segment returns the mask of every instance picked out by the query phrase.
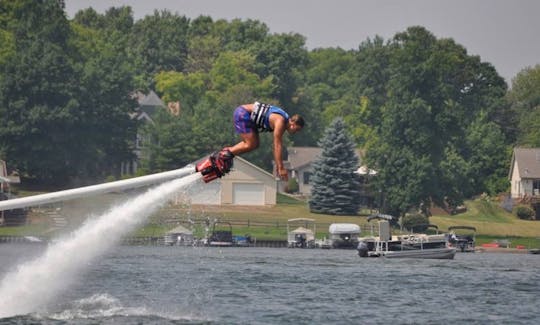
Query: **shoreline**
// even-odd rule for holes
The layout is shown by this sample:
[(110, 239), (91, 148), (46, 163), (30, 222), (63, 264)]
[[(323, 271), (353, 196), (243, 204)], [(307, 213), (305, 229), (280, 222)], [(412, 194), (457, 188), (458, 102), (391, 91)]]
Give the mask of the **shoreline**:
[(496, 253), (517, 254), (528, 254), (530, 253), (530, 249), (522, 248), (514, 248), (494, 247), (476, 247), (475, 250), (476, 253)]

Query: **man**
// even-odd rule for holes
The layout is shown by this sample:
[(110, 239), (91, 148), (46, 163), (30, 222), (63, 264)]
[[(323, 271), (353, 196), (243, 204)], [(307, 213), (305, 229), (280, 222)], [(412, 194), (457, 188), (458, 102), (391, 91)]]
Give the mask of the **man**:
[[(236, 133), (240, 135), (243, 140), (231, 147), (226, 147), (219, 152), (213, 155), (217, 175), (211, 178), (206, 176), (202, 166), (197, 166), (197, 170), (201, 172), (207, 182), (228, 172), (232, 166), (232, 160), (234, 156), (255, 150), (259, 145), (259, 132), (273, 132), (273, 152), (277, 175), (283, 180), (288, 180), (288, 173), (283, 164), (282, 153), (283, 148), (282, 143), (283, 135), (286, 130), (289, 134), (293, 134), (301, 130), (305, 124), (304, 120), (300, 115), (296, 114), (291, 117), (282, 109), (273, 105), (256, 102), (252, 104), (245, 104), (237, 107), (234, 113), (234, 124)], [(211, 172), (210, 168), (206, 174)]]

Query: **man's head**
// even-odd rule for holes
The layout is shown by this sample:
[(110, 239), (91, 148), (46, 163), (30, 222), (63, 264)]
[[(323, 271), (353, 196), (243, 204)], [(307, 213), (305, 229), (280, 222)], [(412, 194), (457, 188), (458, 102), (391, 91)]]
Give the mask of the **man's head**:
[(289, 134), (293, 134), (299, 131), (304, 127), (305, 123), (304, 119), (300, 115), (296, 114), (291, 117), (290, 116), (289, 122), (287, 127), (287, 131)]

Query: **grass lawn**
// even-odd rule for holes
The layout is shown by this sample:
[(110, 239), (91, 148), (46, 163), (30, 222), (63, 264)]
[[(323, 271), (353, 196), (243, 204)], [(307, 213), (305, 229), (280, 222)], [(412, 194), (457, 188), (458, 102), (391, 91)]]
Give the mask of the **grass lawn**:
[[(194, 235), (199, 235), (204, 232), (202, 220), (208, 219), (231, 223), (234, 235), (249, 235), (260, 240), (286, 240), (287, 234), (286, 230), (287, 220), (294, 218), (310, 218), (315, 219), (317, 238), (328, 237), (328, 226), (333, 223), (352, 223), (360, 225), (365, 235), (369, 229), (366, 217), (371, 211), (362, 211), (362, 215), (348, 216), (339, 216), (310, 213), (307, 202), (295, 199), (282, 195), (278, 195), (278, 205), (270, 207), (251, 207), (183, 206), (176, 207), (172, 206), (162, 209), (159, 213), (149, 218), (148, 222), (131, 234), (135, 236), (161, 236), (167, 231), (180, 224), (190, 227), (186, 222), (189, 217), (198, 220)], [(540, 247), (540, 221), (530, 221), (522, 220), (500, 208), (498, 202), (481, 199), (466, 202), (467, 212), (458, 215), (438, 214), (430, 217), (430, 223), (437, 225), (440, 231), (444, 232), (451, 226), (474, 226), (477, 230), (476, 235), (478, 243), (491, 242), (496, 239), (505, 239), (510, 240), (513, 246), (519, 244), (528, 247)], [(0, 235), (42, 235), (48, 231), (43, 225), (30, 225), (21, 227), (0, 227)]]

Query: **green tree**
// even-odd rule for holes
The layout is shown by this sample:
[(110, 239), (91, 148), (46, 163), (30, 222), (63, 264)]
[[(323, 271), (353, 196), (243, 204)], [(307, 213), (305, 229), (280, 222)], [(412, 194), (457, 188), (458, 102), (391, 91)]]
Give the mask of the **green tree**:
[[(367, 162), (380, 172), (376, 180), (379, 188), (385, 189), (385, 205), (389, 212), (401, 215), (422, 205), (429, 206), (434, 202), (442, 206), (459, 204), (465, 195), (501, 188), (501, 178), (506, 168), (504, 164), (505, 138), (495, 118), (505, 109), (501, 106), (506, 87), (504, 81), (489, 64), (481, 63), (478, 57), (468, 56), (464, 48), (447, 39), (439, 40), (422, 27), (411, 27), (405, 32), (397, 34), (389, 45), (388, 68), (388, 81), (384, 89), (388, 97), (375, 96), (383, 101), (381, 106), (373, 105), (379, 110), (381, 123), (376, 127), (377, 135), (369, 146), (367, 153)], [(486, 175), (496, 175), (497, 179), (486, 180)], [(494, 142), (493, 146), (485, 143), (485, 137)], [(495, 154), (494, 146), (500, 150)], [(464, 183), (463, 178), (472, 180)]]
[(323, 138), (321, 139), (320, 144), (322, 151), (321, 156), (313, 163), (312, 191), (312, 195), (309, 201), (310, 211), (317, 213), (322, 213), (338, 215), (354, 215), (358, 212), (359, 206), (359, 182), (358, 178), (354, 173), (358, 167), (358, 158), (355, 153), (353, 144), (346, 132), (344, 121), (340, 118), (336, 118), (326, 130)]
[(327, 49), (319, 48), (308, 53), (308, 63), (303, 78), (304, 82), (302, 86), (298, 91), (297, 98), (295, 104), (298, 113), (302, 115), (308, 123), (308, 127), (302, 131), (302, 136), (296, 141), (298, 145), (316, 145), (317, 142), (326, 126), (330, 124), (336, 116), (343, 116), (347, 125), (354, 135), (356, 125), (351, 121), (356, 121), (355, 117), (346, 115), (345, 111), (341, 111), (341, 108), (354, 106), (346, 101), (351, 100), (350, 91), (352, 74), (349, 72), (355, 61), (355, 54), (351, 51), (347, 51), (337, 48), (331, 48)]
[(154, 76), (161, 71), (183, 71), (187, 59), (188, 47), (189, 20), (184, 16), (173, 14), (166, 10), (160, 12), (156, 10), (153, 15), (149, 15), (138, 21), (134, 24), (129, 45), (130, 53), (133, 57), (135, 68), (140, 74), (139, 79), (144, 81), (143, 88), (154, 88)]
[(540, 116), (540, 64), (533, 67), (529, 67), (522, 70), (517, 75), (512, 81), (512, 87), (508, 94), (508, 98), (514, 114), (517, 118), (513, 124), (517, 130), (516, 141), (516, 145), (526, 147), (540, 147)]
[[(72, 33), (63, 10), (63, 2), (55, 1), (46, 1), (38, 2), (21, 0), (12, 3), (12, 10), (2, 14), (10, 17), (10, 24), (2, 27), (13, 32), (15, 44), (15, 55), (10, 55), (0, 67), (0, 117), (0, 149), (26, 177), (37, 177), (57, 182), (66, 181), (66, 175), (73, 175), (78, 164), (83, 159), (79, 154), (78, 136), (66, 136), (78, 133), (81, 121), (80, 103), (76, 100), (80, 74), (69, 54), (73, 50), (68, 40)], [(48, 17), (47, 21), (41, 18)]]
[(298, 34), (278, 34), (267, 37), (263, 43), (256, 47), (251, 49), (255, 54), (257, 64), (256, 71), (263, 80), (271, 76), (276, 87), (272, 97), (277, 99), (283, 105), (288, 108), (294, 106), (293, 98), (296, 93), (299, 82), (299, 78), (307, 63), (307, 51), (305, 48), (305, 38)]
[(134, 88), (134, 75), (130, 62), (125, 60), (125, 52), (119, 52), (116, 46), (103, 37), (102, 33), (73, 23), (75, 34), (71, 41), (76, 44), (79, 50), (77, 58), (81, 65), (80, 90), (77, 96), (80, 100), (80, 109), (82, 116), (82, 125), (79, 131), (81, 144), (84, 149), (85, 164), (79, 165), (79, 170), (90, 176), (118, 175), (120, 164), (133, 158), (133, 140), (136, 136), (136, 126), (135, 121), (131, 119), (129, 114), (133, 113), (136, 103), (131, 94)]
[(141, 131), (149, 142), (145, 144), (145, 152), (143, 152), (142, 168), (147, 172), (157, 172), (175, 169), (183, 166), (202, 157), (199, 147), (193, 143), (193, 128), (196, 126), (191, 117), (185, 115), (177, 116), (170, 114), (165, 110), (159, 110), (152, 116), (153, 122), (146, 124)]

